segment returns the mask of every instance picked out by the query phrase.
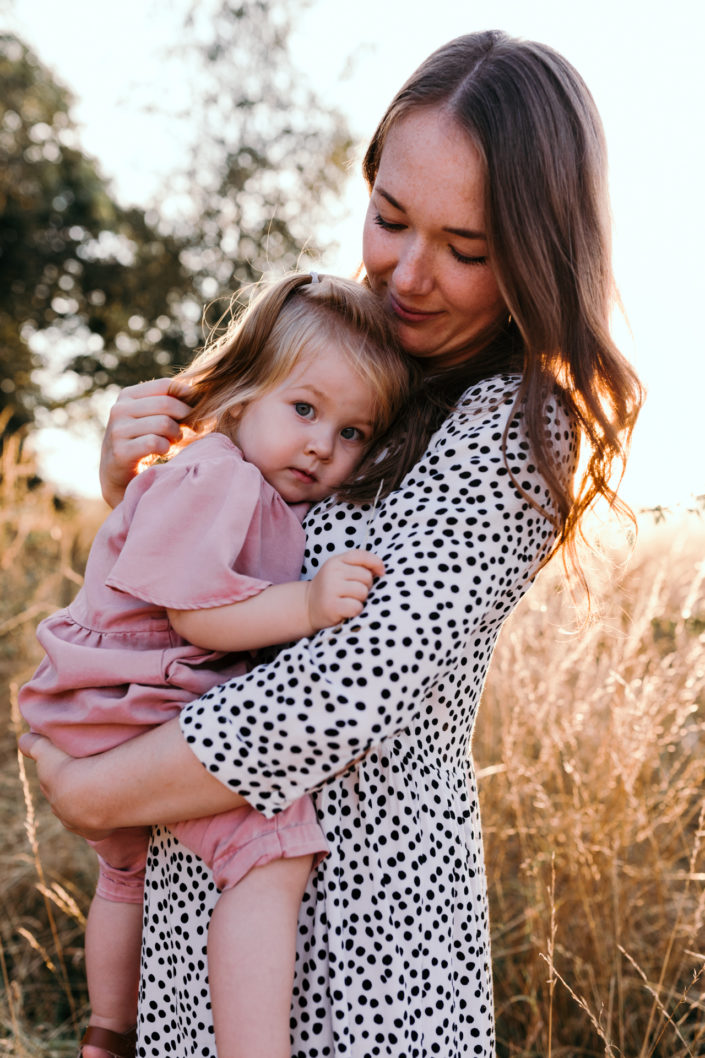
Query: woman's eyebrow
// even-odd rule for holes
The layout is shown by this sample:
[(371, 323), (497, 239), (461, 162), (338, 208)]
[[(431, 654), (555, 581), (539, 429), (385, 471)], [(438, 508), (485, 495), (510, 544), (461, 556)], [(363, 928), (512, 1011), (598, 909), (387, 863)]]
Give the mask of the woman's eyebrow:
[(486, 240), (486, 234), (483, 232), (475, 230), (450, 227), (443, 227), (443, 231), (466, 239), (477, 240)]
[[(486, 233), (477, 230), (451, 227), (443, 227), (443, 231), (466, 239), (477, 240), (486, 240)], [(405, 207), (399, 202), (387, 191), (380, 187), (375, 186), (375, 191), (379, 194), (392, 205), (392, 207), (404, 213), (406, 212)]]
[(374, 190), (390, 203), (393, 207), (401, 212), (406, 212), (402, 204), (397, 201), (390, 193), (379, 187), (375, 186)]

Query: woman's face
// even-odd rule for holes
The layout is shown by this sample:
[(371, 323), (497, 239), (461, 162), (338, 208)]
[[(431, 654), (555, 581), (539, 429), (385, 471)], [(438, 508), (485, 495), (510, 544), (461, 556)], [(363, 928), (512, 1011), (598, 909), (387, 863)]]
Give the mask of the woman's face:
[(401, 345), (416, 358), (433, 361), (433, 367), (451, 367), (473, 355), (472, 341), (506, 312), (488, 256), (484, 212), (484, 178), (479, 154), (465, 132), (442, 110), (435, 108), (412, 111), (392, 126), (385, 142), (365, 221), (363, 237), (363, 259), (370, 284), (397, 322)]

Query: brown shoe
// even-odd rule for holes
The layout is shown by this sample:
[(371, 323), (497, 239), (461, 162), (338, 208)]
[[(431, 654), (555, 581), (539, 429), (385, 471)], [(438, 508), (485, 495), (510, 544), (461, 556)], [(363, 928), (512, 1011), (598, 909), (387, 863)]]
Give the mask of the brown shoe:
[(81, 1058), (83, 1045), (87, 1044), (107, 1051), (111, 1058), (136, 1058), (136, 1047), (137, 1033), (135, 1028), (124, 1034), (119, 1033), (100, 1027), (89, 1025), (81, 1041), (81, 1047), (78, 1058)]

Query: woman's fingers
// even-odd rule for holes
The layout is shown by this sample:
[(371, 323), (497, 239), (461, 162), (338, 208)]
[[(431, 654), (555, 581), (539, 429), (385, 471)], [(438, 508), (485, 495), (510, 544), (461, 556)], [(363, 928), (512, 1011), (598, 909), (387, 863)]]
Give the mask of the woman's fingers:
[(54, 801), (57, 795), (58, 778), (62, 767), (70, 758), (55, 746), (50, 740), (43, 736), (31, 733), (21, 735), (18, 745), (22, 753), (35, 761), (41, 790), (54, 808)]
[(193, 397), (193, 393), (190, 383), (177, 379), (170, 379), (169, 384), (168, 391), (170, 395), (179, 398), (189, 406)]
[[(59, 749), (46, 737), (36, 734), (28, 733), (21, 736), (18, 744), (22, 753), (36, 762), (40, 788), (55, 814), (65, 828), (91, 840), (98, 840), (108, 836), (114, 831), (103, 829), (95, 829), (78, 820), (75, 810), (77, 801), (83, 800), (75, 795), (71, 795), (71, 765), (81, 764)], [(77, 806), (79, 810), (87, 807), (85, 803)]]
[(54, 790), (55, 783), (62, 765), (72, 759), (65, 753), (59, 749), (47, 738), (37, 734), (30, 733), (21, 735), (18, 745), (22, 753), (35, 761), (42, 790), (50, 800)]
[(180, 398), (189, 392), (186, 387), (169, 379), (158, 379), (125, 388), (111, 409), (101, 451), (100, 479), (106, 501), (113, 507), (120, 502), (125, 488), (134, 475), (139, 461), (151, 454), (164, 455), (181, 434), (180, 420), (190, 411), (189, 404)]
[(186, 397), (191, 389), (187, 384), (171, 378), (163, 377), (138, 383), (122, 388), (115, 404), (122, 404), (129, 401), (138, 401), (144, 398), (156, 397), (158, 398), (170, 394), (176, 398)]
[(191, 410), (189, 405), (175, 394), (164, 391), (154, 393), (150, 388), (146, 392), (138, 387), (130, 387), (132, 394), (127, 389), (122, 393), (111, 410), (107, 429), (118, 436), (136, 437), (142, 434), (152, 433), (169, 436), (174, 439), (180, 435), (179, 423)]
[[(139, 417), (131, 415), (115, 419), (110, 430), (110, 440), (113, 445), (128, 446), (133, 440), (141, 444), (156, 438), (169, 444), (179, 439), (182, 431), (178, 421), (165, 414), (148, 414), (144, 408), (145, 414)], [(148, 447), (146, 454), (156, 450)]]
[(36, 759), (34, 750), (38, 743), (42, 738), (42, 736), (32, 733), (25, 733), (20, 736), (18, 743), (19, 748), (24, 755), (32, 759)]

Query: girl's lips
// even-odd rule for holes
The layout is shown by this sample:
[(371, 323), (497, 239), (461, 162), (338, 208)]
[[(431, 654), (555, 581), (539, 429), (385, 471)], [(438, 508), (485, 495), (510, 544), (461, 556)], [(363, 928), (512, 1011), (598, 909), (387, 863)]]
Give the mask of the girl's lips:
[(291, 469), (292, 474), (301, 481), (307, 484), (312, 484), (317, 480), (315, 476), (304, 470), (293, 467)]
[(393, 313), (400, 319), (410, 323), (419, 322), (424, 322), (438, 317), (441, 313), (437, 311), (432, 312), (419, 310), (406, 306), (397, 300), (393, 294), (389, 293), (389, 299)]

